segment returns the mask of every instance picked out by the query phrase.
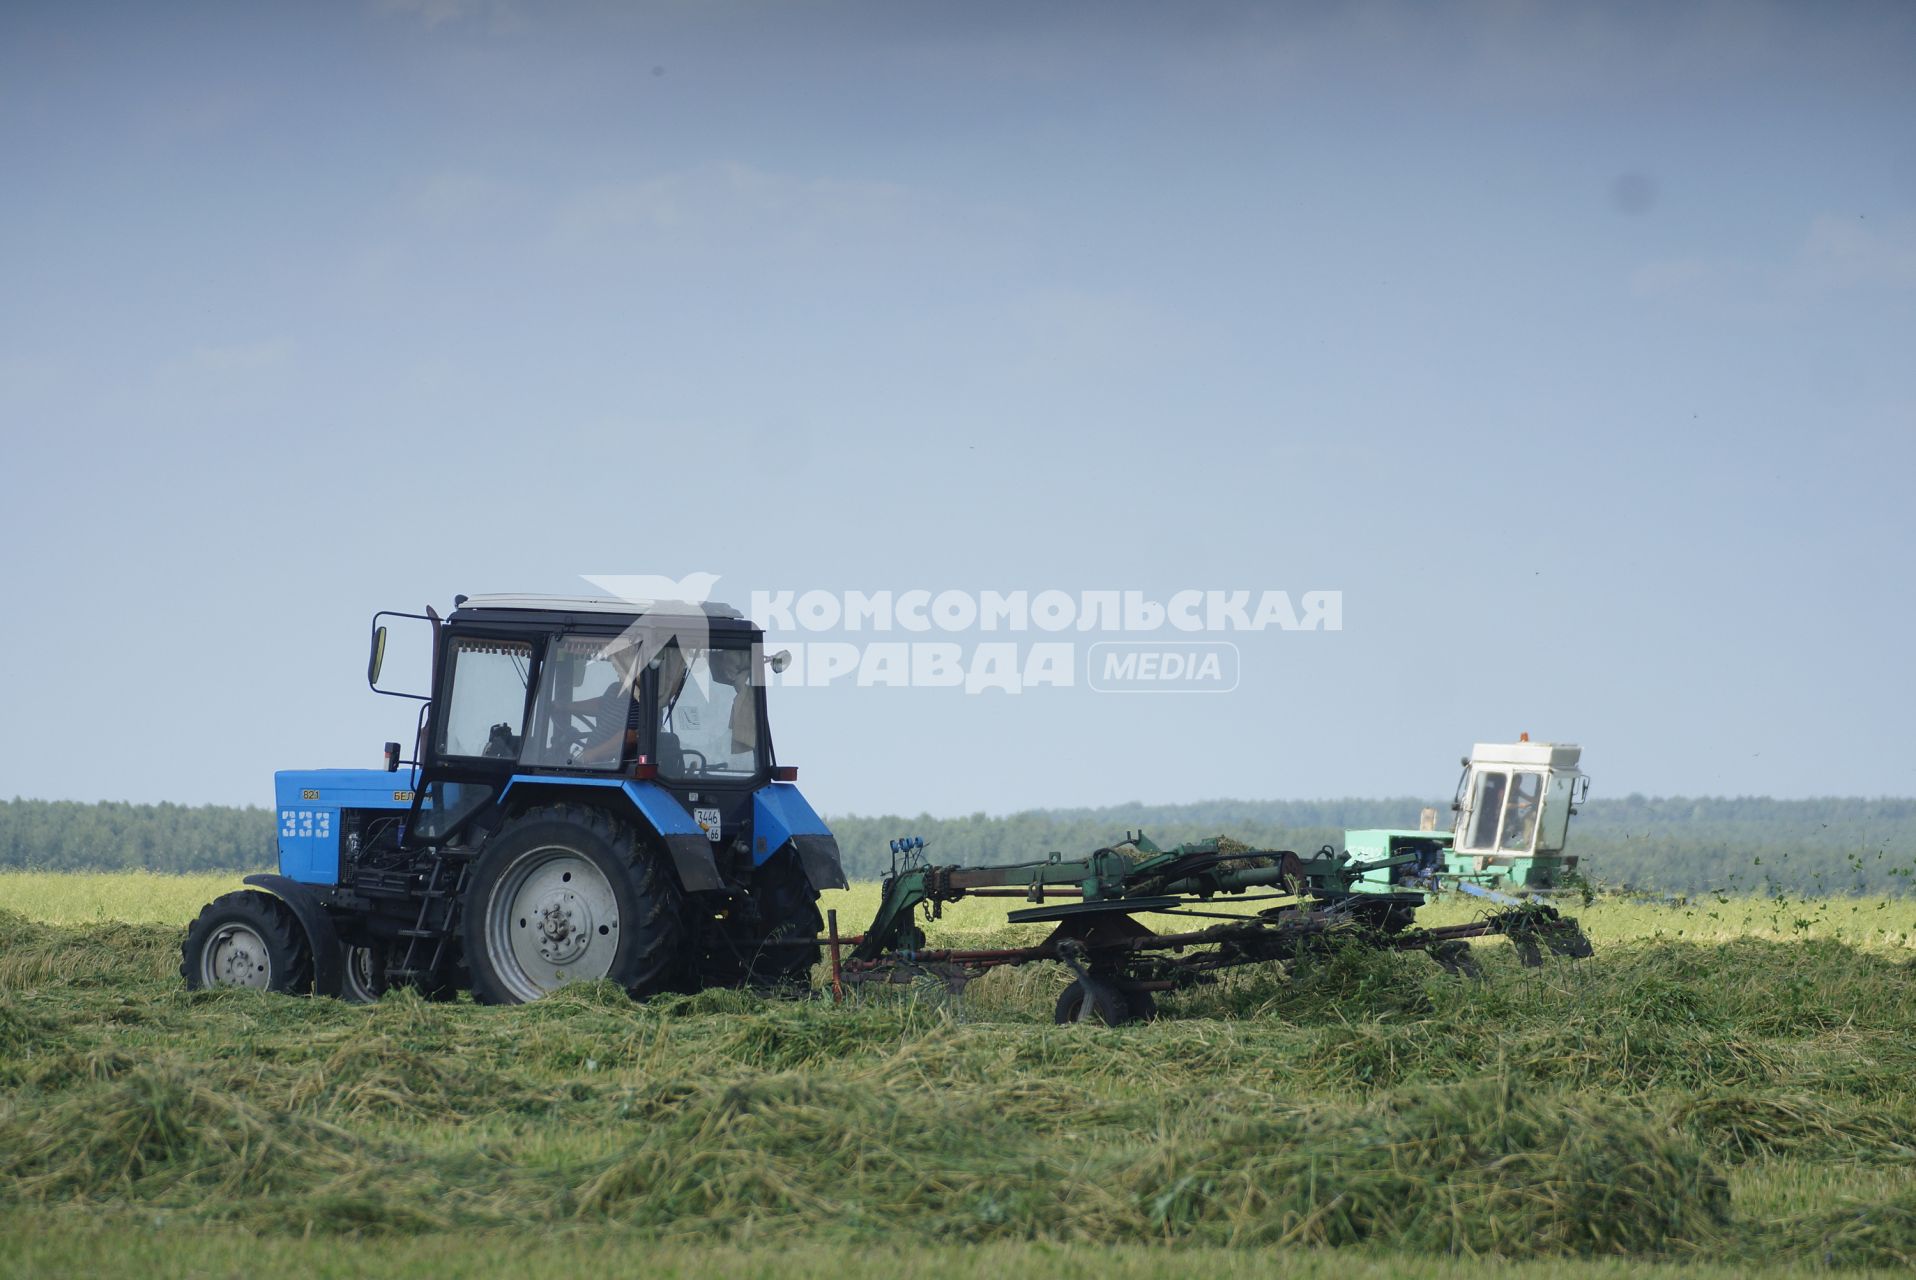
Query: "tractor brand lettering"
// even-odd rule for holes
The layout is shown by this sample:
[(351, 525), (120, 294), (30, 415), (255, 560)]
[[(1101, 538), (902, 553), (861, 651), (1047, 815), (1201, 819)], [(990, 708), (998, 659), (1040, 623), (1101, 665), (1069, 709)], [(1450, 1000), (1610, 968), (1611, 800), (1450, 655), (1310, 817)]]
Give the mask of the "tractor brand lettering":
[(316, 789), (303, 789), (301, 792), (301, 799), (307, 801), (316, 801), (320, 799), (320, 792)]
[(409, 791), (394, 791), (392, 794), (394, 801), (402, 803), (410, 803), (414, 797), (414, 792)]
[(1164, 646), (1148, 642), (1101, 642), (1090, 647), (1087, 682), (1095, 691), (1110, 693), (1189, 692), (1229, 692), (1237, 687), (1239, 679), (1239, 655), (1236, 646), (1226, 641)]

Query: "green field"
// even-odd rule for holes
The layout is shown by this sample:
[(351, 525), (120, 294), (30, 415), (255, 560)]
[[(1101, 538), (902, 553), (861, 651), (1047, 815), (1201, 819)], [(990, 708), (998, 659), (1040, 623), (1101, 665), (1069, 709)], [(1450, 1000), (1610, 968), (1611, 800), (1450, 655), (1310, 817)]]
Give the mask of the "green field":
[[(987, 977), (956, 1002), (934, 988), (888, 988), (844, 1007), (715, 993), (635, 1004), (599, 983), (517, 1010), (430, 1004), (401, 992), (370, 1008), (236, 991), (187, 994), (176, 976), (180, 926), (236, 876), (0, 875), (0, 1269), (13, 1273), (468, 1274), (584, 1267), (676, 1275), (1476, 1275), (1489, 1257), (1521, 1276), (1637, 1275), (1649, 1264), (1717, 1275), (1916, 1266), (1916, 904), (1904, 899), (1708, 900), (1677, 907), (1604, 900), (1580, 911), (1599, 954), (1524, 971), (1501, 944), (1479, 943), (1486, 980), (1470, 984), (1413, 955), (1343, 955), (1291, 976), (1268, 968), (1165, 1001), (1162, 1021), (1114, 1030), (1049, 1024), (1060, 974), (1039, 967)], [(1008, 941), (998, 905), (964, 902), (933, 936)], [(874, 888), (830, 896), (848, 933), (871, 913)]]

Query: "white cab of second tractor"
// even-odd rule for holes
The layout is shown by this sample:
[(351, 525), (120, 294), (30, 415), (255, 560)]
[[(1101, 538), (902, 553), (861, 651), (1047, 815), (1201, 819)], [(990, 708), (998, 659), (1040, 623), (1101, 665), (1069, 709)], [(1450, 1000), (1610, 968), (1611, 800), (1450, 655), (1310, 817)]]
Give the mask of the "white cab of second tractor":
[(1553, 887), (1559, 871), (1575, 869), (1577, 858), (1564, 856), (1568, 821), (1587, 794), (1590, 779), (1579, 770), (1581, 748), (1574, 744), (1531, 742), (1526, 734), (1518, 743), (1475, 743), (1456, 796), (1452, 862), (1454, 869), (1482, 872), (1504, 867), (1513, 886)]

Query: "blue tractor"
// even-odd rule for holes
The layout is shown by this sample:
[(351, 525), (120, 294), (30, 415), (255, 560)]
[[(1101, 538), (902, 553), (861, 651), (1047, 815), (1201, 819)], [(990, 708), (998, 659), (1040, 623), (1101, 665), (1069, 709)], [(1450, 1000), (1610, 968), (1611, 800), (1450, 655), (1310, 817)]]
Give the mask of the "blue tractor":
[[(482, 1003), (525, 1003), (578, 980), (611, 979), (635, 996), (713, 986), (807, 986), (819, 957), (818, 891), (846, 886), (836, 841), (795, 785), (796, 769), (776, 764), (767, 718), (765, 670), (781, 670), (785, 654), (765, 655), (762, 630), (727, 606), (525, 596), (457, 597), (451, 614), (376, 614), (367, 679), (375, 691), (420, 701), (414, 760), (387, 742), (384, 770), (288, 770), (276, 774), (279, 874), (254, 876), (204, 909), (184, 939), (182, 973), (190, 988), (233, 985), (370, 1000), (399, 983), (441, 999), (467, 988)], [(429, 692), (400, 692), (380, 685), (390, 618), (431, 630), (433, 663)]]

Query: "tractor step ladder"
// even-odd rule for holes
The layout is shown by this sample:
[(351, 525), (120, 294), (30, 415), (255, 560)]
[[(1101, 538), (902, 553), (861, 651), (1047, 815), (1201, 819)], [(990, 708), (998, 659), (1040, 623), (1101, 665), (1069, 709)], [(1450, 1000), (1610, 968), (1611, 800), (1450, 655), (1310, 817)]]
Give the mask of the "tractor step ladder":
[[(413, 927), (399, 930), (398, 934), (407, 940), (406, 949), (398, 964), (390, 967), (388, 979), (401, 982), (420, 981), (430, 982), (437, 976), (443, 976), (449, 944), (457, 927), (460, 908), (469, 877), (472, 851), (463, 847), (441, 847), (433, 851), (426, 885), (416, 893), (421, 902)], [(430, 954), (421, 955), (426, 943), (431, 943)]]

